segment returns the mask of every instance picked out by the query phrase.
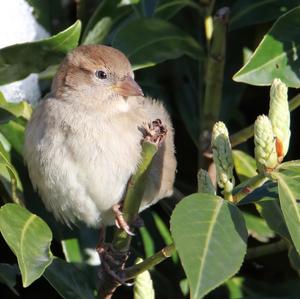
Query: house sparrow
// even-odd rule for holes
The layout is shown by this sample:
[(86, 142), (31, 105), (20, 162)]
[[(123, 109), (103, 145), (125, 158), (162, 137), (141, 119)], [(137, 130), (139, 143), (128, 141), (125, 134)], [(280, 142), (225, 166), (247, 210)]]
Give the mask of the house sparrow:
[(83, 45), (70, 52), (61, 64), (53, 80), (51, 93), (38, 104), (26, 128), (24, 154), (32, 183), (39, 193), (46, 207), (53, 212), (56, 218), (67, 224), (75, 223), (79, 220), (92, 227), (98, 227), (102, 225), (112, 225), (115, 219), (113, 207), (121, 201), (124, 195), (128, 181), (135, 172), (141, 159), (141, 142), (143, 138), (143, 125), (159, 118), (167, 128), (167, 134), (152, 162), (140, 211), (155, 203), (160, 199), (171, 195), (175, 176), (176, 164), (174, 153), (173, 130), (169, 115), (161, 103), (143, 96), (142, 90), (134, 80), (134, 75), (128, 59), (119, 51), (111, 47), (100, 45)]

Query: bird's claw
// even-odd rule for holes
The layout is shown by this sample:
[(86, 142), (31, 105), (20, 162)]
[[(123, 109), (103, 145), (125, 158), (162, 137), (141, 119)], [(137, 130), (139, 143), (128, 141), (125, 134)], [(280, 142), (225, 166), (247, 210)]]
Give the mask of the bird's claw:
[(116, 226), (120, 229), (123, 229), (128, 235), (132, 236), (136, 235), (130, 230), (130, 227), (126, 221), (123, 216), (123, 214), (121, 211), (121, 204), (117, 203), (119, 204), (112, 205), (114, 206), (112, 208), (115, 215), (115, 222)]
[(145, 122), (144, 127), (144, 139), (148, 141), (157, 145), (160, 145), (164, 140), (167, 133), (167, 129), (160, 119), (157, 119), (147, 124)]

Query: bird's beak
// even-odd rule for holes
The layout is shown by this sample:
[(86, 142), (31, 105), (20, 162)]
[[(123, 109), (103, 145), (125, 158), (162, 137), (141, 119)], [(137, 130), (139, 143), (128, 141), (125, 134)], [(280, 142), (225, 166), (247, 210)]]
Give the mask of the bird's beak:
[(144, 95), (142, 90), (140, 86), (138, 85), (134, 79), (129, 76), (125, 76), (125, 77), (116, 83), (116, 85), (114, 85), (114, 88), (118, 94), (125, 97), (132, 96), (142, 96)]

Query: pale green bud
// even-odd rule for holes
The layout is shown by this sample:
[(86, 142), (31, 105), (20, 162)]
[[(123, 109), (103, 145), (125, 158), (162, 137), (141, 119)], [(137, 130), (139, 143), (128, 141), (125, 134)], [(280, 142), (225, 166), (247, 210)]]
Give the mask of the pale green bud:
[(254, 133), (255, 153), (255, 157), (258, 169), (260, 172), (264, 172), (269, 169), (273, 169), (278, 165), (278, 160), (276, 151), (275, 138), (273, 131), (271, 122), (268, 117), (264, 115), (259, 115), (254, 124)]
[[(145, 271), (135, 277), (134, 288), (134, 299), (155, 299), (155, 293), (153, 288), (153, 284), (149, 271)], [(136, 264), (140, 263), (144, 260), (140, 258), (136, 259)]]
[(218, 122), (213, 126), (212, 137), (212, 143), (211, 145), (213, 153), (213, 158), (216, 166), (217, 174), (217, 179), (219, 187), (224, 189), (227, 194), (231, 192), (234, 186), (233, 166), (233, 162), (231, 146), (229, 138), (228, 130), (223, 122)]
[(271, 121), (274, 134), (276, 138), (276, 146), (278, 158), (279, 161), (282, 161), (288, 150), (290, 137), (290, 115), (288, 101), (288, 94), (287, 96), (288, 89), (286, 85), (279, 79), (274, 79), (270, 91), (270, 102), (269, 117)]
[(197, 176), (198, 182), (198, 192), (203, 193), (207, 193), (215, 195), (216, 194), (216, 190), (211, 180), (207, 171), (203, 169), (200, 169)]

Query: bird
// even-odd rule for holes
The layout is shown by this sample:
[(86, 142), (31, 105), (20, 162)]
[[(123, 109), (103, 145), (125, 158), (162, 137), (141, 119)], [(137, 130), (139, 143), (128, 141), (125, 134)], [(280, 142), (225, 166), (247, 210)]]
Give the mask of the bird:
[(134, 74), (130, 62), (122, 52), (112, 47), (103, 45), (82, 45), (69, 52), (60, 65), (53, 79), (50, 93), (38, 103), (25, 130), (24, 157), (32, 184), (39, 194), (46, 208), (52, 212), (56, 219), (69, 226), (82, 222), (93, 228), (116, 224), (116, 217), (114, 207), (122, 202), (128, 182), (137, 169), (141, 161), (142, 141), (144, 137), (145, 128), (155, 120), (162, 123), (167, 132), (151, 164), (147, 177), (146, 185), (140, 208), (140, 212), (161, 199), (172, 195), (177, 163), (175, 158), (174, 131), (169, 114), (161, 102), (144, 95), (141, 88), (134, 79)]

